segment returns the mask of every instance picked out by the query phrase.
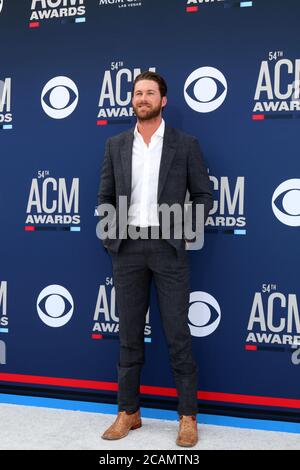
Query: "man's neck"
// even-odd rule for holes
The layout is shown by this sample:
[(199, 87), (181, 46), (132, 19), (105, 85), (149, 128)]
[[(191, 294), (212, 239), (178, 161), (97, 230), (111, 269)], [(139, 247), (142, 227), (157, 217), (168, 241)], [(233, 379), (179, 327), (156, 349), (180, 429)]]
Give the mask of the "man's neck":
[(137, 121), (137, 127), (139, 132), (142, 136), (146, 144), (149, 145), (151, 139), (153, 135), (157, 130), (160, 126), (162, 122), (162, 117), (160, 116), (158, 117), (150, 120), (144, 121)]

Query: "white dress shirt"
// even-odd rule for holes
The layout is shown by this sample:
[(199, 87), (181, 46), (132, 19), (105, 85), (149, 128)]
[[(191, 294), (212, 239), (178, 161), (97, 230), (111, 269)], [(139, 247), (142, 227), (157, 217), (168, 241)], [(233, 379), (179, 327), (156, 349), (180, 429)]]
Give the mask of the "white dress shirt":
[(135, 126), (132, 156), (132, 175), (131, 198), (128, 217), (128, 224), (142, 227), (151, 226), (158, 226), (159, 222), (157, 210), (157, 196), (159, 172), (161, 159), (165, 126), (164, 119), (151, 138), (149, 146), (146, 145), (142, 136), (139, 132), (137, 125)]

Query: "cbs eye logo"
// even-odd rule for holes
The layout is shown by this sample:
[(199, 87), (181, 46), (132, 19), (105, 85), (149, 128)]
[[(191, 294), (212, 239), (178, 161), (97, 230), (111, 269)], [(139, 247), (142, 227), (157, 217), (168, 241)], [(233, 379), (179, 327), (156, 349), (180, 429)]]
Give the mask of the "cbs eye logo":
[(4, 0), (0, 0), (0, 13), (1, 13), (3, 6), (3, 4)]
[(77, 86), (69, 77), (60, 76), (52, 79), (47, 83), (43, 89), (41, 96), (41, 102), (43, 109), (48, 116), (55, 119), (62, 119), (68, 117), (75, 109), (78, 103), (79, 95)]
[(187, 103), (195, 112), (206, 113), (214, 111), (222, 105), (227, 95), (227, 81), (223, 74), (215, 68), (211, 67), (201, 67), (194, 71), (187, 79), (184, 86), (184, 96)]
[(272, 207), (274, 214), (279, 221), (286, 225), (294, 227), (300, 227), (300, 179), (291, 179), (284, 182), (278, 186), (273, 195), (272, 200)]
[(37, 301), (37, 311), (40, 318), (46, 325), (54, 328), (61, 327), (67, 324), (70, 320), (73, 314), (74, 308), (74, 304), (73, 299), (71, 295), (68, 290), (63, 287), (59, 285), (50, 285), (43, 289), (39, 295)]
[(215, 298), (209, 294), (205, 292), (199, 291), (195, 291), (190, 294), (190, 305), (188, 317), (190, 322), (189, 325), (192, 336), (197, 337), (204, 337), (208, 336), (214, 332), (218, 328), (221, 318), (221, 310), (219, 305)]

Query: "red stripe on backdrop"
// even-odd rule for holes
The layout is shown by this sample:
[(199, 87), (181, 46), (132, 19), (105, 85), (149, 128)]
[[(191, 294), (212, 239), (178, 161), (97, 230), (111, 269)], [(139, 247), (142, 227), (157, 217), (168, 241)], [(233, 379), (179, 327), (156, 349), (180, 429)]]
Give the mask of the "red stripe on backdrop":
[(12, 374), (0, 373), (0, 381), (20, 383), (29, 384), (34, 384), (55, 386), (68, 387), (82, 389), (87, 389), (106, 390), (117, 391), (117, 384), (108, 382), (100, 382), (88, 380), (82, 380), (66, 378), (47, 377), (41, 376), (22, 375), (18, 374)]
[[(101, 382), (89, 380), (84, 380), (65, 378), (61, 378), (38, 376), (25, 375), (4, 373), (0, 373), (0, 382), (20, 383), (27, 384), (45, 385), (75, 388), (82, 389), (90, 389), (106, 391), (117, 391), (117, 383), (113, 382)], [(300, 400), (296, 399), (269, 397), (223, 393), (198, 391), (198, 398), (203, 401), (210, 401), (228, 403), (233, 403), (264, 406), (277, 407), (295, 409), (300, 409)], [(141, 394), (154, 395), (164, 397), (177, 397), (176, 389), (163, 387), (147, 386), (141, 385)]]
[(186, 11), (190, 13), (193, 12), (197, 12), (198, 10), (198, 6), (189, 6), (191, 7), (186, 7)]

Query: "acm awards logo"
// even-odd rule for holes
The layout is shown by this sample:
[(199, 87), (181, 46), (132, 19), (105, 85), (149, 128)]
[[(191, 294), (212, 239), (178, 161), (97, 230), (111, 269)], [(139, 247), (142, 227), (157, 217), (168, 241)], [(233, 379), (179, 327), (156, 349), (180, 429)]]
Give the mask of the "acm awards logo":
[(292, 356), (292, 363), (299, 352), (300, 346), (300, 320), (297, 294), (293, 293), (285, 293), (278, 291), (277, 284), (263, 284), (261, 291), (255, 292), (250, 312), (247, 329), (248, 333), (246, 340), (246, 349), (254, 348), (258, 350), (272, 350), (272, 347), (281, 347), (283, 351), (291, 352), (291, 349), (297, 349)]
[(71, 294), (66, 288), (60, 285), (49, 285), (42, 290), (38, 296), (36, 306), (39, 318), (45, 325), (54, 328), (64, 327), (72, 318), (74, 311), (74, 302)]
[(285, 181), (278, 186), (274, 192), (272, 198), (272, 209), (275, 216), (281, 223), (291, 227), (300, 227), (300, 179), (291, 179)]
[[(227, 234), (240, 235), (246, 235), (245, 198), (245, 177), (241, 176), (235, 177), (222, 176), (218, 177), (210, 175), (209, 177), (212, 183), (214, 200), (213, 205), (206, 222), (205, 226), (208, 233), (215, 233), (222, 232)], [(186, 201), (188, 204), (189, 200)]]
[(287, 118), (299, 117), (300, 105), (300, 59), (285, 58), (283, 50), (282, 51), (269, 52), (268, 59), (261, 62), (255, 90), (253, 111), (252, 120), (262, 120), (282, 117)]
[(73, 18), (77, 16), (82, 19), (86, 13), (85, 0), (32, 0), (31, 5), (31, 13), (30, 20), (31, 22), (43, 20), (47, 20), (57, 18)]
[(3, 6), (3, 4), (4, 0), (0, 0), (0, 14), (1, 14)]
[(8, 323), (7, 302), (7, 281), (0, 281), (0, 333), (7, 333), (8, 331)]
[(208, 6), (215, 5), (223, 4), (225, 0), (185, 0), (186, 6), (186, 11), (190, 13), (195, 12), (196, 12), (199, 10), (199, 6), (203, 6), (210, 5)]
[(100, 7), (107, 6), (112, 6), (120, 8), (137, 7), (141, 7), (143, 3), (143, 0), (98, 0), (99, 4)]
[[(100, 93), (98, 105), (99, 109), (97, 119), (97, 125), (107, 125), (111, 120), (126, 124), (131, 121), (131, 118), (135, 115), (131, 105), (132, 95), (132, 88), (135, 78), (142, 72), (142, 68), (126, 68), (123, 61), (112, 62), (109, 69), (105, 71), (102, 80), (100, 87)], [(156, 72), (156, 67), (151, 67), (147, 70)]]
[(203, 11), (203, 7), (214, 6), (223, 6), (224, 8), (239, 7), (243, 8), (248, 7), (252, 7), (254, 3), (254, 1), (247, 1), (227, 0), (185, 0), (186, 4), (186, 12), (191, 13), (197, 12), (199, 11)]
[(215, 68), (206, 66), (197, 69), (190, 74), (186, 80), (184, 87), (184, 97), (186, 102), (191, 109), (199, 113), (207, 113), (212, 112), (219, 108), (223, 103), (227, 95), (228, 88), (227, 81), (223, 73)]
[(12, 84), (12, 78), (6, 78), (3, 80), (0, 79), (0, 128), (7, 129), (12, 127), (12, 122), (13, 118), (12, 111), (12, 100), (11, 96)]
[(63, 76), (58, 76), (47, 82), (42, 91), (41, 96), (41, 104), (44, 111), (48, 116), (54, 119), (63, 119), (71, 115), (77, 106), (79, 98), (79, 94), (77, 86), (70, 78)]
[[(117, 311), (115, 289), (113, 285), (113, 280), (111, 277), (107, 277), (105, 283), (99, 286), (96, 304), (93, 319), (92, 339), (118, 339), (119, 327), (119, 317)], [(151, 342), (150, 308), (146, 315), (146, 321), (144, 333), (145, 337), (145, 342)]]
[(49, 170), (39, 170), (37, 177), (33, 178), (31, 182), (26, 210), (25, 229), (27, 231), (57, 230), (68, 231), (80, 231), (79, 196), (79, 178), (68, 178), (54, 177), (50, 176)]
[[(7, 301), (7, 281), (1, 281), (0, 284), (0, 334), (3, 333), (8, 333), (8, 324)], [(0, 365), (5, 365), (6, 363), (6, 343), (2, 340), (0, 340)]]

